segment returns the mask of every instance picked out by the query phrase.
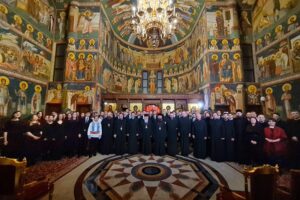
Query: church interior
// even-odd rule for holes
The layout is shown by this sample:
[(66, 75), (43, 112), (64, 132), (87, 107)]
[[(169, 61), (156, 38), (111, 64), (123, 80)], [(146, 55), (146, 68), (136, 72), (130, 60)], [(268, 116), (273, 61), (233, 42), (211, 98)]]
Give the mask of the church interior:
[(52, 199), (56, 200), (113, 199), (154, 199), (279, 200), (300, 200), (300, 0), (294, 0), (0, 0), (0, 199)]

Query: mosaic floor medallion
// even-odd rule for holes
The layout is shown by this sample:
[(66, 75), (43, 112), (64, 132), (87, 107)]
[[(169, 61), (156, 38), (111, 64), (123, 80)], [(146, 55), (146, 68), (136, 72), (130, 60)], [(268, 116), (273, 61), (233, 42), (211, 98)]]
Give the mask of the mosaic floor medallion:
[(193, 199), (198, 197), (200, 199), (208, 199), (216, 190), (218, 186), (216, 180), (197, 162), (180, 158), (165, 156), (161, 157), (152, 155), (134, 155), (132, 156), (127, 156), (108, 161), (102, 165), (86, 179), (85, 183), (88, 189), (96, 199), (141, 199), (145, 200), (150, 199)]

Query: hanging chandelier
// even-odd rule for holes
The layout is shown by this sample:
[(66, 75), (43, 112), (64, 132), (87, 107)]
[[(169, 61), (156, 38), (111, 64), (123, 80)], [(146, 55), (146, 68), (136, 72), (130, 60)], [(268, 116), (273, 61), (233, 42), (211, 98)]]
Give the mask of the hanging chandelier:
[(178, 19), (177, 21), (176, 9), (173, 0), (137, 0), (137, 5), (132, 7), (132, 22), (131, 26), (132, 28), (132, 32), (135, 33), (136, 37), (140, 39), (147, 44), (148, 47), (159, 47), (166, 39), (170, 39), (175, 33)]

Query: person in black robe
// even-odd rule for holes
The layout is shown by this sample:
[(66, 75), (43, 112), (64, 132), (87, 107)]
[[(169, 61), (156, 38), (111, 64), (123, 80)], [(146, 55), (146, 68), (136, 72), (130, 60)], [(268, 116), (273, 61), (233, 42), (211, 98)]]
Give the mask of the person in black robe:
[(288, 156), (289, 164), (288, 164), (290, 168), (300, 169), (300, 115), (298, 111), (292, 111), (291, 114), (291, 119), (287, 121), (287, 134), (288, 138), (289, 154)]
[(210, 120), (211, 139), (211, 159), (214, 161), (220, 162), (225, 160), (225, 151), (226, 153), (225, 144), (225, 136), (223, 128), (223, 122), (220, 118), (220, 117), (217, 113), (213, 113), (213, 119)]
[(181, 155), (185, 156), (189, 156), (188, 155), (190, 151), (189, 149), (190, 147), (191, 128), (191, 122), (192, 122), (190, 118), (188, 117), (186, 112), (184, 111), (182, 112), (182, 116), (183, 117), (179, 118), (179, 127), (180, 141), (181, 151)]
[(113, 144), (114, 138), (113, 140), (114, 130), (114, 121), (113, 114), (110, 112), (108, 112), (107, 115), (108, 116), (101, 121), (102, 129), (102, 137), (100, 141), (100, 153), (106, 155), (113, 153)]
[(55, 156), (57, 159), (61, 159), (62, 156), (64, 152), (63, 151), (64, 147), (65, 148), (64, 144), (66, 136), (65, 125), (65, 121), (63, 119), (63, 114), (59, 114), (58, 117), (57, 121), (55, 123), (55, 130), (57, 137), (56, 143)]
[(25, 155), (29, 166), (34, 165), (38, 160), (41, 154), (41, 144), (42, 128), (43, 128), (41, 124), (38, 120), (38, 116), (37, 115), (33, 115), (32, 118), (27, 127), (25, 135), (25, 149), (26, 153)]
[(17, 111), (12, 114), (12, 118), (7, 122), (6, 123), (4, 129), (4, 154), (6, 157), (15, 158), (22, 160), (24, 156), (23, 149), (24, 151), (24, 139), (23, 135), (25, 131), (25, 125), (23, 121), (21, 119), (21, 111)]
[(138, 134), (139, 126), (139, 121), (134, 112), (132, 112), (130, 117), (127, 121), (128, 143), (128, 150), (129, 154), (137, 154), (138, 152), (138, 138), (139, 132)]
[(287, 131), (287, 126), (286, 122), (282, 120), (280, 114), (278, 113), (273, 113), (272, 118), (276, 120), (276, 126), (281, 128), (285, 131)]
[(126, 134), (127, 130), (126, 123), (126, 119), (123, 118), (123, 113), (120, 113), (117, 120), (115, 121), (114, 128), (115, 146), (115, 153), (118, 155), (122, 155), (126, 153)]
[(141, 118), (140, 128), (141, 146), (141, 153), (145, 155), (147, 155), (151, 154), (152, 150), (152, 141), (151, 143), (153, 133), (153, 129), (154, 129), (152, 121), (149, 119), (149, 115), (147, 114), (145, 114), (143, 118), (142, 120)]
[(248, 122), (246, 118), (244, 116), (243, 118), (242, 110), (236, 110), (236, 116), (234, 120), (234, 125), (236, 136), (236, 161), (241, 164), (245, 164), (245, 159), (246, 161), (245, 154), (245, 139), (244, 141), (245, 130)]
[(207, 134), (207, 127), (206, 123), (202, 118), (201, 120), (201, 115), (200, 113), (196, 113), (196, 118), (194, 122), (192, 124), (192, 134), (194, 146), (194, 151), (193, 153), (194, 157), (204, 159), (206, 158), (206, 152)]
[(178, 126), (178, 120), (175, 116), (175, 113), (171, 111), (169, 119), (168, 117), (167, 120), (167, 153), (172, 156), (175, 156), (178, 152), (177, 142)]
[(44, 127), (42, 138), (43, 152), (43, 159), (46, 160), (53, 160), (57, 159), (55, 156), (56, 146), (57, 134), (55, 131), (56, 125), (54, 122), (54, 116), (52, 115), (50, 115), (48, 120)]
[(154, 129), (153, 141), (154, 139), (153, 152), (154, 154), (162, 156), (166, 154), (166, 149), (165, 144), (167, 135), (166, 124), (166, 123), (163, 119), (163, 118), (162, 114), (158, 114), (157, 117), (157, 118), (155, 122)]
[(225, 138), (226, 146), (226, 161), (235, 161), (235, 152), (236, 138), (234, 124), (233, 118), (232, 114), (226, 113), (226, 111), (223, 115), (223, 126)]
[(207, 129), (207, 134), (206, 149), (206, 155), (209, 157), (211, 157), (211, 142), (210, 127), (209, 122), (210, 124), (211, 115), (209, 110), (205, 111), (204, 112), (204, 119), (206, 123)]
[(251, 117), (250, 120), (250, 124), (248, 124), (245, 130), (245, 148), (246, 158), (245, 163), (248, 164), (254, 165), (258, 165), (263, 163), (263, 148), (264, 138), (264, 134), (259, 126), (255, 117)]
[(68, 118), (68, 120), (66, 122), (65, 130), (67, 134), (66, 149), (67, 147), (67, 156), (70, 157), (74, 156), (77, 154), (78, 146), (78, 141), (80, 133), (80, 127), (77, 119), (77, 115), (75, 112), (71, 114), (71, 118)]
[(91, 115), (90, 112), (85, 113), (85, 116), (80, 119), (80, 123), (79, 121), (81, 127), (80, 128), (81, 130), (78, 147), (78, 154), (81, 155), (87, 155), (87, 144), (88, 140), (87, 136), (87, 132), (89, 125), (92, 121), (91, 117), (89, 116)]

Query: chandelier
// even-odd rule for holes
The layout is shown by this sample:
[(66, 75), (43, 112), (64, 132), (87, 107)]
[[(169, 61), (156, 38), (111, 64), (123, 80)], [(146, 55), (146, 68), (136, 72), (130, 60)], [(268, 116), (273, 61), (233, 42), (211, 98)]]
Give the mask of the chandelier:
[(177, 17), (173, 0), (137, 0), (137, 5), (132, 7), (132, 22), (131, 26), (132, 28), (132, 32), (140, 39), (144, 42), (146, 42), (148, 47), (157, 47), (161, 45), (161, 43), (167, 39), (170, 39), (172, 35), (174, 35), (176, 29), (177, 23)]

